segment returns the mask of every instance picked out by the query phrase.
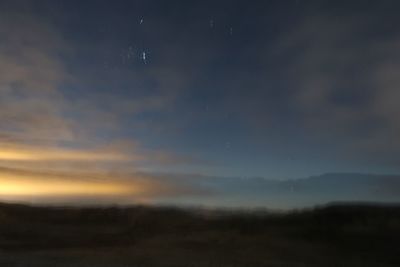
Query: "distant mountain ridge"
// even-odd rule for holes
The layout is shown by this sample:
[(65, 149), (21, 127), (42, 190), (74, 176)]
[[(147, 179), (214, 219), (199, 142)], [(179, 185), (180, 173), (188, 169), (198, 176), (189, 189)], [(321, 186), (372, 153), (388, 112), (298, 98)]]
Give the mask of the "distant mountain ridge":
[[(202, 177), (198, 179), (192, 179), (193, 183), (197, 186), (203, 187), (212, 192), (202, 204), (222, 203), (223, 206), (235, 206), (236, 203), (243, 203), (250, 206), (261, 206), (283, 208), (303, 207), (342, 201), (347, 202), (369, 202), (400, 203), (400, 175), (385, 175), (353, 173), (327, 173), (321, 175), (295, 179), (281, 180), (276, 180), (257, 177), (251, 178), (229, 177)], [(202, 201), (197, 198), (197, 202)]]

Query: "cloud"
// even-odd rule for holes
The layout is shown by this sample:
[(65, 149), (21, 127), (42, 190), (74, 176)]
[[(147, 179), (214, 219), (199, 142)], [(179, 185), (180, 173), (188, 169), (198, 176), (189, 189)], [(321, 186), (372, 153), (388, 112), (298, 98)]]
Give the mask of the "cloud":
[(125, 88), (123, 82), (132, 82), (132, 73), (125, 70), (118, 70), (121, 79), (113, 79), (113, 81), (124, 81), (119, 84), (103, 80), (98, 74), (86, 77), (73, 69), (66, 63), (76, 60), (76, 55), (82, 47), (66, 39), (58, 26), (35, 13), (32, 3), (27, 1), (26, 5), (6, 5), (0, 14), (0, 198), (5, 199), (14, 199), (36, 201), (43, 201), (51, 199), (61, 201), (120, 201), (133, 202), (159, 196), (170, 196), (198, 192), (188, 185), (173, 184), (138, 172), (144, 165), (171, 165), (196, 163), (196, 159), (154, 148), (149, 149), (133, 136), (121, 137), (128, 121), (144, 112), (161, 111), (170, 107), (176, 96), (175, 89), (182, 86), (181, 81), (174, 70), (164, 74), (166, 69), (155, 68), (154, 73), (159, 88), (152, 94), (136, 92), (134, 87), (129, 95), (116, 93), (120, 88), (109, 88), (102, 90), (102, 86), (113, 86)]
[(106, 148), (102, 149), (90, 150), (62, 148), (49, 147), (49, 148), (44, 147), (22, 146), (12, 146), (5, 144), (0, 153), (0, 161), (45, 161), (49, 162), (54, 161), (122, 161), (135, 160), (135, 155), (124, 154), (119, 150), (114, 151)]
[(1, 71), (0, 78), (0, 133), (28, 139), (54, 139), (55, 137), (68, 140), (74, 138), (69, 119), (62, 117), (63, 109), (65, 104), (61, 95), (57, 90), (59, 84), (69, 78), (59, 56), (67, 49), (63, 39), (53, 28), (40, 19), (32, 16), (28, 12), (7, 11), (2, 10), (0, 21), (0, 32), (2, 39), (0, 46), (0, 67)]
[[(116, 72), (109, 70), (103, 74), (117, 73), (120, 77), (111, 76), (107, 78), (99, 75), (85, 77), (85, 73), (79, 74), (66, 63), (76, 61), (74, 66), (79, 66), (76, 55), (82, 48), (82, 44), (72, 42), (66, 39), (59, 27), (50, 20), (46, 20), (35, 13), (31, 1), (20, 5), (5, 5), (0, 18), (0, 31), (2, 38), (0, 45), (0, 132), (0, 142), (3, 147), (6, 140), (15, 144), (53, 146), (60, 151), (65, 144), (69, 146), (88, 148), (92, 150), (106, 146), (113, 146), (125, 150), (137, 150), (141, 143), (133, 137), (123, 138), (119, 137), (126, 129), (128, 124), (134, 124), (133, 118), (143, 113), (169, 109), (176, 95), (175, 91), (183, 87), (184, 80), (177, 70), (161, 67), (154, 67), (149, 75), (156, 80), (156, 88), (152, 88), (153, 92), (147, 92), (142, 88), (131, 88), (126, 92), (126, 86), (134, 87), (138, 76), (144, 74), (126, 69), (120, 69)], [(146, 159), (152, 154), (166, 162), (168, 157), (166, 151), (154, 152), (146, 152), (142, 146), (140, 153), (147, 154)], [(100, 69), (96, 67), (90, 69), (95, 72)], [(133, 159), (143, 157), (137, 154)], [(178, 158), (172, 154), (170, 158)], [(102, 90), (105, 85), (108, 90)], [(70, 154), (66, 148), (66, 155)], [(94, 48), (98, 47), (103, 48), (101, 44)]]
[[(377, 16), (369, 16), (365, 14), (332, 14), (326, 11), (316, 15), (302, 16), (276, 39), (267, 46), (268, 50), (262, 60), (266, 66), (274, 65), (274, 69), (268, 67), (265, 84), (270, 84), (269, 88), (260, 89), (255, 94), (265, 94), (264, 107), (258, 107), (266, 113), (262, 120), (256, 120), (256, 124), (271, 130), (278, 127), (282, 135), (285, 130), (297, 129), (302, 138), (306, 137), (307, 142), (324, 146), (325, 150), (338, 151), (341, 159), (344, 155), (354, 161), (365, 161), (377, 162), (393, 166), (399, 163), (395, 160), (400, 150), (400, 143), (397, 137), (400, 133), (399, 119), (400, 109), (397, 103), (400, 98), (399, 90), (400, 80), (397, 75), (400, 70), (400, 58), (397, 53), (400, 43), (400, 35), (394, 30), (387, 30), (390, 20), (382, 20)], [(253, 111), (261, 104), (255, 99)], [(292, 126), (284, 127), (284, 123)], [(250, 116), (255, 117), (254, 111)], [(255, 97), (250, 97), (251, 102)]]

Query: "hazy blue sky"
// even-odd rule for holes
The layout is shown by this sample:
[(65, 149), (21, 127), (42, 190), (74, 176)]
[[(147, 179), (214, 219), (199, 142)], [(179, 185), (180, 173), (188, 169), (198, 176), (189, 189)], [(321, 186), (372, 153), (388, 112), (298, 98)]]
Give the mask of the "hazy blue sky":
[(198, 177), (263, 177), (269, 179), (299, 178), (335, 172), (398, 174), (400, 167), (400, 16), (400, 3), (396, 1), (314, 1), (310, 0), (264, 1), (53, 1), (0, 1), (0, 178), (2, 199), (25, 199), (52, 198), (54, 194), (79, 199), (89, 196), (104, 199), (118, 199), (122, 196), (132, 202), (149, 200), (155, 197), (197, 197), (207, 195), (207, 189), (198, 188)]

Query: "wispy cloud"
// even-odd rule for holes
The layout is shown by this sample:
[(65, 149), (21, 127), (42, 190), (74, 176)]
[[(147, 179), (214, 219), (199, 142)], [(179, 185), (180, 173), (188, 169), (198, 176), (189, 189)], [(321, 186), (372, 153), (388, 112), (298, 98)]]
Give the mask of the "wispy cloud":
[[(157, 195), (173, 195), (196, 190), (189, 187), (165, 183), (150, 176), (136, 173), (143, 164), (176, 164), (192, 162), (196, 160), (162, 150), (154, 149), (146, 149), (135, 137), (124, 138), (119, 136), (121, 128), (128, 118), (144, 112), (165, 109), (174, 97), (173, 90), (167, 90), (155, 95), (136, 96), (129, 98), (109, 93), (82, 94), (76, 99), (68, 98), (62, 88), (67, 84), (77, 87), (88, 86), (96, 86), (96, 83), (88, 83), (68, 68), (65, 58), (74, 53), (74, 45), (65, 38), (60, 30), (50, 22), (34, 14), (31, 4), (10, 6), (0, 13), (0, 34), (2, 38), (0, 48), (0, 198), (42, 199), (52, 197), (79, 199), (92, 196), (94, 200), (99, 200), (98, 196), (124, 198), (132, 202)], [(174, 88), (176, 79), (163, 84)], [(98, 136), (111, 136), (104, 139)]]

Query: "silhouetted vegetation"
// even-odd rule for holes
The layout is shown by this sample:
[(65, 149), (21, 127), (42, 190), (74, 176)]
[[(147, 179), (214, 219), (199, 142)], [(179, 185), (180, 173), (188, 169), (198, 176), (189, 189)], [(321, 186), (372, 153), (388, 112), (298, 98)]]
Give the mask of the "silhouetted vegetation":
[(275, 213), (264, 211), (225, 211), (189, 210), (173, 208), (135, 206), (127, 208), (67, 208), (33, 207), (22, 205), (0, 204), (0, 266), (130, 266), (134, 267), (161, 266), (332, 266), (400, 266), (400, 206), (358, 205), (333, 205), (285, 213)]

